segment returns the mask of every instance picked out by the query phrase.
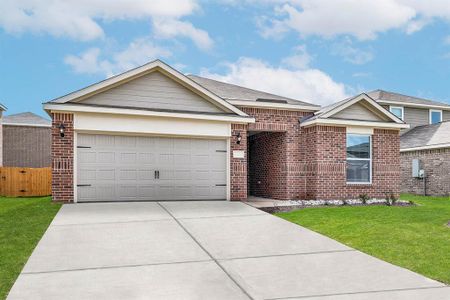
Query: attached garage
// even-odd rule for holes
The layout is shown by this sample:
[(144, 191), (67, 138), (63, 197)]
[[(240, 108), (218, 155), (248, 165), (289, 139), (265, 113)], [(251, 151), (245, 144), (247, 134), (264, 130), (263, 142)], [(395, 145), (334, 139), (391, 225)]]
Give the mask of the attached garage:
[(77, 202), (216, 200), (231, 200), (230, 174), (232, 167), (232, 124), (246, 124), (255, 120), (220, 97), (160, 61), (153, 62), (43, 104), (44, 108), (52, 117), (52, 195), (54, 201)]
[(223, 139), (189, 138), (177, 138), (141, 136), (86, 134), (77, 134), (77, 197), (79, 202), (98, 201), (136, 201), (177, 200), (225, 200), (227, 196), (226, 190), (227, 182), (227, 142)]

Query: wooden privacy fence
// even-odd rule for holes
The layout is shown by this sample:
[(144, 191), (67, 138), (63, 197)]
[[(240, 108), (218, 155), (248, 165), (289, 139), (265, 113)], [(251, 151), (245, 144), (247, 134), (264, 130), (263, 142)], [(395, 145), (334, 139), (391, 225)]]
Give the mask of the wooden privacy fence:
[(0, 196), (16, 197), (21, 196), (44, 196), (51, 195), (51, 167), (43, 168), (30, 168), (8, 167), (0, 167)]

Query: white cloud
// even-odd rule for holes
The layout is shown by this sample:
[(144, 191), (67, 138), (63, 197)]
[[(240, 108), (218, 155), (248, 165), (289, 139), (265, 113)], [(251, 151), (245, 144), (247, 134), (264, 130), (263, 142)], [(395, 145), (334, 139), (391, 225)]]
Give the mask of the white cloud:
[[(448, 0), (343, 0), (287, 0), (282, 4), (277, 0), (266, 0), (265, 3), (271, 2), (274, 7), (273, 14), (269, 16), (261, 16), (258, 23), (263, 36), (279, 38), (284, 33), (293, 30), (304, 36), (314, 35), (329, 38), (339, 35), (350, 35), (362, 40), (370, 40), (376, 38), (379, 33), (394, 29), (400, 29), (410, 34), (420, 30), (434, 19), (439, 18), (450, 22), (450, 6)], [(250, 0), (245, 3), (251, 4), (255, 2)]]
[(312, 60), (312, 56), (308, 53), (305, 45), (301, 45), (294, 48), (295, 53), (291, 56), (287, 57), (282, 60), (282, 63), (288, 67), (290, 67), (298, 69), (303, 69), (307, 68)]
[(102, 51), (98, 48), (92, 48), (79, 55), (67, 55), (64, 60), (76, 73), (89, 74), (101, 74), (109, 77), (119, 73), (141, 65), (160, 57), (168, 57), (172, 54), (168, 50), (157, 46), (147, 39), (142, 38), (134, 41), (124, 50), (116, 52), (111, 55), (112, 59), (102, 59)]
[(196, 0), (117, 0), (112, 1), (107, 0), (0, 0), (0, 26), (8, 33), (18, 34), (26, 32), (45, 33), (58, 37), (68, 37), (76, 40), (87, 41), (104, 37), (105, 33), (102, 27), (102, 22), (109, 22), (119, 20), (145, 20), (151, 21), (157, 19), (166, 26), (156, 28), (156, 32), (171, 33), (166, 35), (171, 38), (181, 36), (190, 38), (201, 48), (208, 48), (212, 42), (208, 35), (205, 31), (196, 28), (189, 22), (180, 20), (180, 18), (193, 14), (199, 7)]
[(371, 50), (364, 50), (354, 47), (352, 42), (349, 38), (345, 38), (342, 42), (335, 43), (332, 47), (332, 54), (337, 55), (343, 57), (344, 60), (353, 64), (361, 65), (373, 60), (374, 56)]
[(182, 36), (190, 38), (194, 42), (198, 48), (205, 50), (211, 49), (213, 45), (213, 41), (207, 32), (203, 30), (195, 28), (191, 23), (177, 20), (175, 19), (155, 19), (153, 22), (154, 30), (158, 37), (167, 38), (172, 38), (178, 36)]
[(334, 81), (329, 75), (317, 69), (294, 69), (282, 67), (275, 67), (261, 60), (244, 57), (233, 63), (226, 63), (227, 72), (224, 74), (213, 73), (208, 70), (202, 70), (201, 75), (207, 77), (218, 80), (260, 90), (300, 100), (322, 105), (329, 104), (348, 97), (345, 85)]

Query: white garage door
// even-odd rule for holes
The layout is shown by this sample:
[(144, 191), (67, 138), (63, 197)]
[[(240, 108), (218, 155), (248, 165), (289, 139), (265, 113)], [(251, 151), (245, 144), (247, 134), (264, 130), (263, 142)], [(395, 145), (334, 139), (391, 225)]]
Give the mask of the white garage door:
[(77, 139), (77, 198), (78, 202), (95, 201), (125, 201), (178, 200), (226, 200), (226, 170), (227, 156), (225, 140), (150, 137), (78, 134)]

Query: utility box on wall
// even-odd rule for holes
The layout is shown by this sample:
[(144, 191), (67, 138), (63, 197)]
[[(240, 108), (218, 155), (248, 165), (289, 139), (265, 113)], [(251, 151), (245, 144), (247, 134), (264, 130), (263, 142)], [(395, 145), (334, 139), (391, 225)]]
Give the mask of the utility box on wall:
[(417, 178), (423, 178), (425, 174), (424, 175), (424, 170), (422, 169), (421, 168), (420, 160), (418, 159), (413, 159), (412, 162), (412, 177)]

